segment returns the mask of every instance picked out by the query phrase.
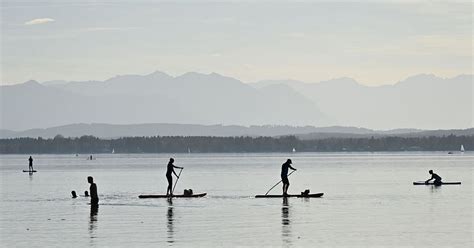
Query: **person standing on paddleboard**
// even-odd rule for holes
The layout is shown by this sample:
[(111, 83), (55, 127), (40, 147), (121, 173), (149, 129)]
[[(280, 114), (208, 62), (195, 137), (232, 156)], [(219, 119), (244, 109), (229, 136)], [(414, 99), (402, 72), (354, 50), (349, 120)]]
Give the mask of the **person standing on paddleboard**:
[(291, 166), (292, 162), (291, 159), (289, 159), (284, 163), (282, 164), (281, 175), (281, 177), (283, 185), (283, 195), (288, 195), (287, 192), (290, 184), (288, 178), (288, 170), (291, 169), (295, 171), (297, 170)]
[(173, 179), (172, 177), (172, 173), (178, 178), (180, 177), (175, 173), (174, 168), (181, 169), (183, 169), (183, 167), (179, 167), (174, 165), (174, 159), (172, 158), (170, 158), (167, 168), (166, 177), (168, 182), (168, 186), (166, 195), (172, 195), (172, 187), (173, 187), (172, 183)]
[(425, 181), (425, 185), (426, 184), (430, 183), (428, 182), (434, 179), (434, 185), (441, 185), (442, 183), (442, 178), (440, 176), (433, 172), (433, 170), (429, 170), (429, 174), (431, 174), (431, 178)]
[(29, 170), (31, 173), (34, 169), (33, 168), (33, 159), (31, 155), (28, 160), (29, 160)]

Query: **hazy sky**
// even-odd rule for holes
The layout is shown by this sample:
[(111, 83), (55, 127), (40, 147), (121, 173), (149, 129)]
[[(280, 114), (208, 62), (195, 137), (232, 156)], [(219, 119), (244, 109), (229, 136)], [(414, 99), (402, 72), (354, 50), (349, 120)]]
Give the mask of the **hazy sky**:
[(198, 1), (85, 1), (16, 1), (2, 0), (1, 65), (1, 84), (20, 83), (30, 79), (42, 81), (58, 79), (73, 80), (103, 80), (119, 74), (147, 74), (157, 70), (163, 71), (175, 76), (190, 71), (207, 73), (216, 72), (248, 82), (266, 79), (295, 79), (313, 82), (344, 76), (351, 77), (365, 84), (372, 85), (393, 83), (415, 74), (430, 73), (445, 77), (471, 72), (473, 45), (472, 5), (471, 1), (452, 3), (437, 3), (405, 1), (393, 1), (384, 3), (367, 1), (334, 3), (310, 1), (295, 3), (288, 1), (257, 3), (253, 1), (230, 1), (220, 2)]

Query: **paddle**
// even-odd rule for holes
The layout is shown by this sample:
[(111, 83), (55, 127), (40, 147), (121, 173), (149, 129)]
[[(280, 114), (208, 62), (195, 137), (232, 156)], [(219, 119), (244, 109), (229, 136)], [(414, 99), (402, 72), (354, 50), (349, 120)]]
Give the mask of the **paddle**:
[[(280, 181), (268, 190), (265, 195), (266, 195), (275, 187), (283, 181), (281, 179)], [(297, 170), (294, 170), (288, 174), (288, 177), (294, 172)]]
[(181, 168), (179, 173), (178, 176), (178, 177), (173, 187), (171, 194), (172, 194), (173, 196), (174, 190), (179, 179), (182, 171), (184, 169), (182, 168)]

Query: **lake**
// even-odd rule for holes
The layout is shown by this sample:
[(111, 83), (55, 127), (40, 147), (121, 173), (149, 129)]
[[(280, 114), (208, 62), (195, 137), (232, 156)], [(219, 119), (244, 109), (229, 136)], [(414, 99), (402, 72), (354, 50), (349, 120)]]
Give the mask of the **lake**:
[[(321, 153), (229, 154), (96, 154), (94, 160), (85, 160), (88, 154), (70, 155), (33, 155), (35, 168), (39, 172), (31, 175), (20, 171), (28, 168), (28, 155), (1, 155), (0, 243), (6, 247), (236, 247), (473, 247), (473, 180), (474, 152), (449, 155), (443, 152), (408, 153)], [(298, 193), (310, 188), (311, 193), (324, 192), (323, 198), (255, 199), (253, 195), (262, 194), (279, 181), (280, 167), (290, 157), (297, 171), (290, 178), (289, 193)], [(177, 184), (175, 193), (182, 193), (184, 189), (192, 188), (195, 193), (208, 192), (207, 197), (192, 199), (138, 199), (139, 194), (165, 194), (167, 186), (165, 172), (169, 157), (175, 157), (175, 165), (185, 167)], [(72, 200), (70, 192), (74, 190), (80, 195), (90, 187), (86, 180), (89, 175), (94, 177), (99, 191), (100, 206), (97, 212), (89, 207), (89, 198), (81, 197)], [(411, 182), (429, 179), (428, 169), (432, 169), (446, 181), (462, 181), (462, 185), (426, 186), (414, 186)], [(281, 183), (270, 193), (281, 194)]]

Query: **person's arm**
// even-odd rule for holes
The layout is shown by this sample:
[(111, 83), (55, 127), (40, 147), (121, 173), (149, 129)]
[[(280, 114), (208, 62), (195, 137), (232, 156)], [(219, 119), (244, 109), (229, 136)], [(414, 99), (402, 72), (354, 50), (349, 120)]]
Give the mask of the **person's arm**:
[(296, 171), (296, 168), (294, 168), (290, 165), (289, 164), (289, 168), (295, 171)]
[(183, 169), (183, 167), (181, 167), (173, 165), (173, 167), (179, 169)]
[(430, 182), (430, 181), (434, 179), (433, 175), (431, 178), (425, 181), (426, 184)]

